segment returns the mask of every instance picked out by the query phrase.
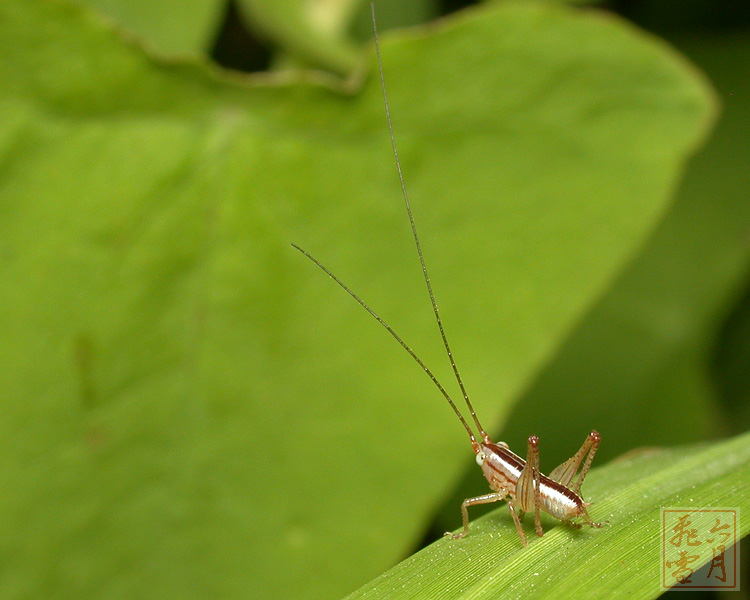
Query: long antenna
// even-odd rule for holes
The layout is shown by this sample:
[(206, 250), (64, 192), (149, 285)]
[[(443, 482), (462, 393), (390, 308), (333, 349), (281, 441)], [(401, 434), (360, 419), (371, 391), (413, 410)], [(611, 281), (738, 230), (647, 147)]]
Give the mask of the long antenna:
[(428, 292), (441, 337), (455, 376), (460, 388), (469, 411), (481, 434), (483, 441), (488, 442), (489, 438), (479, 421), (465, 388), (464, 384), (459, 372), (447, 339), (431, 284), (408, 197), (397, 149), (390, 113), (376, 23), (374, 3), (371, 3), (371, 9), (376, 53), (388, 127), (392, 147), (405, 205)]
[(290, 244), (309, 259), (332, 279), (351, 296), (381, 324), (398, 342), (420, 366), (440, 391), (456, 414), (469, 435), (475, 453), (479, 451), (480, 447), (477, 442), (474, 434), (455, 404), (447, 392), (431, 371), (414, 352), (392, 328), (381, 318), (356, 294), (349, 288), (336, 276), (309, 253), (295, 244)]

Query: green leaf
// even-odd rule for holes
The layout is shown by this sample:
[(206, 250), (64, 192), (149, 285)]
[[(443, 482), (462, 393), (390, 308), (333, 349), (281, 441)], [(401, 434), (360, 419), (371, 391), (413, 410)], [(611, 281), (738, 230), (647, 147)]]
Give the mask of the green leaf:
[[(572, 450), (568, 433), (584, 423), (599, 430), (605, 438), (598, 457), (608, 459), (639, 445), (676, 445), (747, 430), (750, 423), (739, 416), (748, 405), (746, 395), (723, 407), (721, 393), (731, 380), (726, 374), (717, 378), (714, 371), (715, 353), (731, 354), (733, 345), (719, 338), (719, 329), (746, 286), (750, 249), (744, 233), (750, 229), (750, 206), (745, 197), (750, 181), (747, 171), (736, 168), (736, 158), (746, 152), (745, 140), (749, 137), (750, 82), (725, 70), (750, 52), (750, 35), (678, 38), (674, 41), (704, 68), (720, 92), (723, 105), (722, 115), (707, 146), (691, 161), (674, 205), (640, 252), (567, 339), (555, 359), (548, 364), (512, 412), (503, 430), (503, 439), (516, 448), (533, 432), (545, 442), (544, 463), (551, 466), (562, 461)], [(736, 323), (731, 323), (731, 338), (746, 339)], [(734, 381), (746, 377), (749, 370), (739, 363)], [(451, 524), (455, 518), (455, 504), (446, 508)], [(540, 420), (539, 414), (554, 416)]]
[(347, 28), (355, 11), (359, 5), (359, 0), (325, 0), (312, 3), (295, 0), (238, 0), (238, 4), (253, 27), (272, 40), (291, 57), (302, 64), (331, 71), (343, 77), (349, 76), (359, 63), (359, 52), (346, 35)]
[[(0, 3), (0, 100), (5, 125), (0, 130), (0, 381), (4, 410), (0, 422), (0, 527), (1, 597), (55, 598), (331, 597), (355, 588), (408, 552), (459, 472), (468, 451), (462, 431), (428, 382), (376, 325), (288, 245), (294, 240), (320, 257), (382, 314), (447, 382), (450, 376), (432, 321), (401, 203), (372, 53), (363, 87), (350, 95), (310, 73), (274, 78), (236, 78), (194, 62), (163, 62), (123, 38), (93, 13), (63, 2), (10, 0)], [(469, 11), (427, 29), (383, 38), (383, 56), (402, 161), (443, 316), (463, 373), (485, 424), (498, 423), (580, 319), (634, 255), (665, 212), (685, 160), (705, 136), (713, 114), (712, 98), (701, 78), (664, 44), (613, 18), (559, 6), (509, 3)]]
[[(533, 526), (526, 526), (531, 541), (527, 549), (522, 546), (506, 508), (498, 509), (471, 524), (470, 534), (462, 540), (444, 539), (419, 552), (347, 597), (351, 600), (362, 598), (469, 600), (516, 598), (608, 598), (648, 599), (660, 596), (662, 539), (661, 508), (705, 508), (716, 507), (739, 508), (741, 514), (750, 509), (750, 433), (733, 439), (709, 445), (646, 451), (591, 471), (583, 487), (587, 501), (595, 502), (588, 510), (594, 520), (609, 520), (609, 525), (599, 529), (576, 529), (551, 519), (543, 520), (546, 532), (540, 540), (533, 536)], [(689, 548), (701, 558), (692, 565), (695, 569), (714, 558), (710, 544)], [(736, 539), (750, 532), (748, 519), (740, 520)]]
[(145, 0), (76, 0), (94, 7), (116, 22), (118, 26), (145, 44), (148, 48), (165, 56), (200, 56), (205, 55), (217, 32), (226, 4), (223, 0), (179, 0), (178, 2)]

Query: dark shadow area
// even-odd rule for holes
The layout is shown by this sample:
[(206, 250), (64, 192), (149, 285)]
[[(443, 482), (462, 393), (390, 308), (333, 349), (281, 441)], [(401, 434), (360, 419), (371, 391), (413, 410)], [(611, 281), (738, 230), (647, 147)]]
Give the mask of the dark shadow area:
[(212, 59), (225, 68), (246, 72), (255, 72), (267, 70), (271, 61), (272, 49), (246, 28), (242, 17), (234, 1), (230, 0), (227, 4), (225, 15), (221, 26), (218, 32), (210, 55)]

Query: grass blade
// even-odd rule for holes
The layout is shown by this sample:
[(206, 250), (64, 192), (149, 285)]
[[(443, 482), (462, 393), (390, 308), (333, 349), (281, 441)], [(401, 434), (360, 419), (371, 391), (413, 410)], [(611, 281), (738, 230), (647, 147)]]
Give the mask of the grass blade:
[[(750, 433), (733, 439), (709, 445), (665, 450), (645, 450), (630, 458), (625, 457), (591, 472), (584, 486), (585, 500), (595, 502), (590, 511), (594, 520), (609, 520), (610, 526), (598, 530), (586, 529), (578, 530), (550, 519), (543, 522), (546, 533), (542, 539), (535, 538), (526, 518), (530, 544), (525, 550), (520, 543), (507, 510), (503, 507), (472, 523), (470, 535), (462, 540), (441, 540), (406, 560), (348, 597), (352, 600), (369, 598), (454, 600), (472, 600), (516, 598), (653, 598), (659, 595), (661, 543), (660, 507), (739, 507), (741, 512), (750, 510)], [(694, 552), (701, 555), (700, 565), (712, 559), (711, 548), (704, 544)], [(745, 535), (749, 528), (746, 520), (738, 534)]]

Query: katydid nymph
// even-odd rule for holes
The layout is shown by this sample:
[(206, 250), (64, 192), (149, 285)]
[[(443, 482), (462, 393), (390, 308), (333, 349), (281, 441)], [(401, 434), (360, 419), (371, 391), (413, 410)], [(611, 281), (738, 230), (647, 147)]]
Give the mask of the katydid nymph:
[[(365, 302), (319, 261), (295, 244), (291, 244), (328, 275), (382, 325), (420, 366), (447, 401), (468, 434), (476, 460), (489, 484), (491, 493), (464, 500), (461, 506), (463, 529), (458, 534), (445, 533), (455, 539), (464, 538), (469, 530), (468, 506), (506, 501), (519, 536), (524, 546), (528, 544), (521, 523), (524, 513), (533, 511), (536, 535), (543, 536), (539, 513), (546, 512), (555, 518), (579, 528), (584, 524), (600, 528), (604, 523), (593, 522), (587, 512), (588, 504), (581, 497), (580, 489), (598, 448), (600, 437), (596, 431), (591, 431), (580, 449), (568, 460), (556, 468), (547, 476), (540, 472), (538, 439), (535, 435), (528, 438), (526, 461), (510, 451), (505, 442), (494, 443), (480, 423), (467, 393), (448, 342), (432, 288), (406, 189), (404, 178), (397, 150), (386, 89), (374, 10), (372, 6), (374, 41), (388, 129), (397, 172), (404, 202), (423, 275), (437, 325), (455, 377), (470, 415), (478, 431), (476, 435), (453, 400), (433, 373), (393, 329), (370, 308)], [(574, 518), (583, 522), (573, 522)]]

